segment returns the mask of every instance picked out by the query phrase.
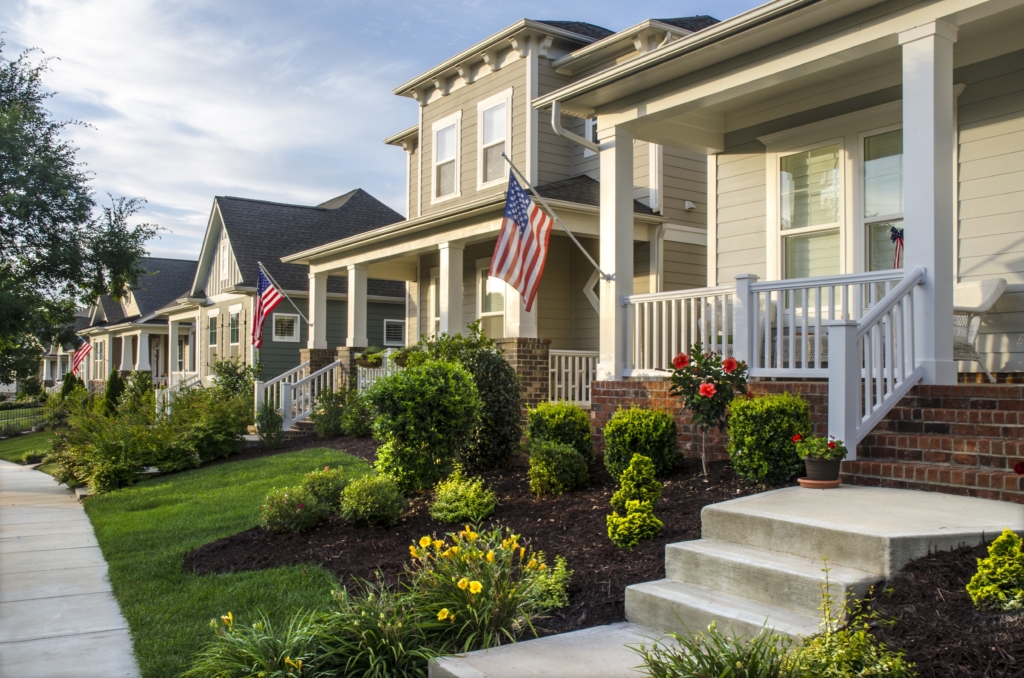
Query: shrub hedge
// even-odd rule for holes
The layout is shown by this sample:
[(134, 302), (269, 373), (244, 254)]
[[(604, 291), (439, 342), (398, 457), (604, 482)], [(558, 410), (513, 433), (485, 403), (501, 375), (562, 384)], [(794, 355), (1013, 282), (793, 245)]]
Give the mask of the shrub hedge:
[(407, 503), (396, 481), (385, 475), (374, 475), (354, 480), (341, 492), (340, 511), (343, 518), (355, 526), (371, 526), (388, 527), (397, 523)]
[(593, 452), (589, 414), (577, 405), (562, 401), (544, 401), (529, 411), (527, 430), (530, 441), (547, 440), (570, 445), (584, 456), (589, 462), (593, 460)]
[(669, 412), (633, 406), (628, 409), (619, 409), (604, 427), (605, 450), (604, 455), (604, 463), (610, 474), (615, 478), (619, 478), (630, 462), (634, 454), (640, 454), (652, 460), (657, 476), (662, 476), (678, 463), (677, 442), (678, 434), (675, 420)]
[(537, 495), (551, 494), (556, 495), (569, 491), (586, 487), (588, 483), (588, 466), (586, 458), (570, 445), (544, 440), (531, 444), (529, 469), (530, 491)]
[(772, 486), (782, 485), (796, 478), (805, 467), (796, 450), (795, 436), (807, 437), (812, 429), (809, 405), (798, 395), (787, 392), (749, 399), (739, 399), (733, 402), (729, 415), (727, 451), (730, 455), (733, 467), (738, 475), (748, 480)]

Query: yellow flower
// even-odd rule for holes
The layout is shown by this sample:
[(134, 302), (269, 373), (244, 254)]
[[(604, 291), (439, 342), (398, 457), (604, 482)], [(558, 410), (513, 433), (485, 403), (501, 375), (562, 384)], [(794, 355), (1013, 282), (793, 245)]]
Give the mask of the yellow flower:
[(438, 550), (444, 545), (444, 541), (440, 540), (435, 540), (433, 543), (434, 548)]
[(471, 541), (475, 540), (479, 535), (474, 532), (470, 532), (467, 534), (467, 538)]
[(545, 570), (546, 568), (546, 564), (542, 563), (538, 566), (539, 571), (540, 570)]
[(431, 538), (428, 536), (424, 536), (419, 540), (419, 544), (421, 548), (426, 548), (430, 546), (432, 542)]
[(469, 589), (471, 594), (477, 594), (481, 592), (483, 587), (481, 583), (477, 581), (472, 581), (469, 585)]
[(439, 621), (443, 621), (449, 618), (450, 614), (448, 608), (443, 608), (437, 613), (437, 618)]
[(520, 547), (520, 560), (522, 560), (525, 556), (525, 547)]
[(449, 549), (453, 555), (458, 554), (459, 550), (459, 546), (453, 546)]
[(469, 581), (464, 577), (463, 576), (457, 583), (458, 588), (464, 590), (469, 586)]
[(488, 562), (493, 563), (494, 561), (494, 552), (495, 551), (491, 550), (487, 552), (486, 558)]
[(226, 616), (224, 614), (221, 618), (224, 624), (229, 628), (233, 625), (233, 614), (229, 611)]
[(531, 559), (528, 564), (527, 563), (526, 569), (532, 569), (537, 566), (537, 562), (536, 559)]
[(415, 547), (415, 545), (410, 545), (409, 548), (410, 553), (413, 558), (418, 558), (418, 553)]
[(290, 659), (290, 657), (285, 657), (285, 664), (297, 669), (297, 670), (301, 670), (303, 663), (301, 659), (296, 662)]

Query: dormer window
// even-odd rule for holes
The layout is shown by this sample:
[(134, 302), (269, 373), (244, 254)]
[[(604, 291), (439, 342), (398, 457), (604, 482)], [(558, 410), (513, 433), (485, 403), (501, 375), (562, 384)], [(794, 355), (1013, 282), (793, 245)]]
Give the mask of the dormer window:
[(478, 180), (479, 188), (502, 184), (507, 177), (506, 163), (501, 154), (509, 152), (509, 141), (511, 137), (511, 109), (512, 89), (508, 90), (478, 103), (479, 151), (478, 164)]
[(459, 196), (459, 140), (461, 112), (433, 124), (434, 149), (433, 202)]

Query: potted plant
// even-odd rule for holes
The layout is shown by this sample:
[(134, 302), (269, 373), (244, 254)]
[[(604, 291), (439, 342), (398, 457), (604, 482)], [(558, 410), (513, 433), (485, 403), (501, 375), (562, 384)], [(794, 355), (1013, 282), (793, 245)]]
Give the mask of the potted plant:
[(383, 363), (384, 356), (382, 351), (375, 349), (367, 349), (357, 356), (355, 361), (358, 366), (365, 368), (379, 368)]
[(838, 486), (841, 463), (846, 457), (848, 452), (842, 441), (831, 436), (827, 438), (818, 436), (812, 436), (805, 439), (799, 434), (793, 437), (798, 454), (804, 459), (806, 472), (806, 480), (812, 482), (804, 483), (805, 478), (800, 478), (801, 484), (807, 486), (824, 487), (819, 483), (827, 483), (829, 487)]

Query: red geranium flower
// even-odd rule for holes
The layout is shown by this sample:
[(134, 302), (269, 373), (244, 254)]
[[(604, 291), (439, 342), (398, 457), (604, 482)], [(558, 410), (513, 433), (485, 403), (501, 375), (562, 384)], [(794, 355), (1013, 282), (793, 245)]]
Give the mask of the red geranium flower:
[(1024, 460), (1015, 464), (1014, 471), (1019, 475), (1024, 475)]
[(683, 353), (679, 353), (672, 361), (674, 366), (676, 370), (682, 369), (686, 367), (690, 364), (690, 357)]
[(799, 434), (795, 434), (792, 438), (793, 443), (794, 442), (799, 442), (803, 440), (801, 435)]
[(304, 505), (300, 503), (301, 504), (298, 504), (297, 508), (300, 509), (304, 508)]
[(699, 388), (699, 395), (706, 397), (712, 397), (715, 395), (716, 391), (715, 385), (712, 383), (702, 383)]
[(828, 448), (830, 449), (834, 449), (836, 446), (836, 442), (833, 440), (829, 440), (828, 444)]
[(737, 361), (732, 357), (727, 357), (722, 363), (722, 367), (724, 371), (728, 374), (730, 374), (737, 369), (738, 365)]

